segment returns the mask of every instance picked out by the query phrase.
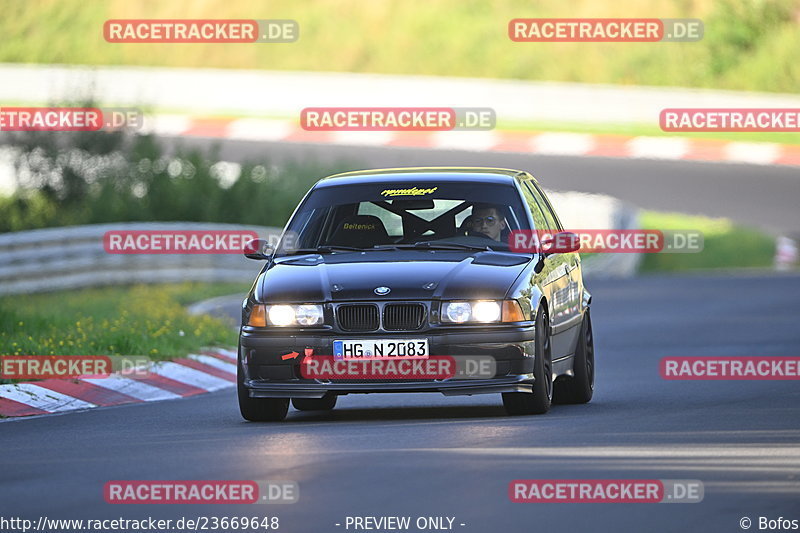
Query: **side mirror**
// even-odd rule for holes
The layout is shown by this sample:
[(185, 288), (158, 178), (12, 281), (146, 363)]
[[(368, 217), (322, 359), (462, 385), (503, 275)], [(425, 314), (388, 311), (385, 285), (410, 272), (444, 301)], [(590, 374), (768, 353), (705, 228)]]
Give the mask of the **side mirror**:
[(534, 273), (539, 274), (543, 271), (545, 263), (544, 259), (544, 255), (540, 255), (538, 260), (535, 266), (534, 267)]
[(275, 251), (266, 239), (251, 239), (245, 246), (243, 252), (245, 256), (250, 259), (261, 260), (267, 260), (271, 258)]
[(542, 242), (544, 253), (548, 255), (559, 253), (570, 253), (580, 250), (580, 237), (574, 233), (567, 231), (562, 231), (553, 236), (552, 238)]

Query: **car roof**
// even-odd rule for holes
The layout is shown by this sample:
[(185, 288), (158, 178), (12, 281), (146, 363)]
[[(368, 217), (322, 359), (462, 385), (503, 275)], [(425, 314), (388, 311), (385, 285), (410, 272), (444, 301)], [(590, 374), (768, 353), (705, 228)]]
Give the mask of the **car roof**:
[(511, 184), (515, 181), (536, 180), (528, 173), (520, 170), (496, 168), (468, 167), (405, 167), (356, 171), (337, 174), (323, 178), (315, 184), (315, 188), (333, 186), (390, 182), (394, 183), (406, 181), (411, 182), (426, 181), (449, 182), (470, 182)]

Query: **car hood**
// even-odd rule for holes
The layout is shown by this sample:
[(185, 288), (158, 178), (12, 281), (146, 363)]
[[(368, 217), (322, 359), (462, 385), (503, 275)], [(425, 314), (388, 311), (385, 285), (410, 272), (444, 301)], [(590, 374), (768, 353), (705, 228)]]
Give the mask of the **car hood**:
[[(280, 259), (262, 274), (257, 285), (257, 300), (264, 302), (310, 302), (394, 299), (502, 299), (529, 261), (531, 256), (499, 252), (479, 252), (475, 253), (436, 251), (438, 252), (405, 251), (400, 253), (376, 252), (302, 256)], [(391, 291), (385, 295), (376, 295), (376, 287), (388, 287)]]

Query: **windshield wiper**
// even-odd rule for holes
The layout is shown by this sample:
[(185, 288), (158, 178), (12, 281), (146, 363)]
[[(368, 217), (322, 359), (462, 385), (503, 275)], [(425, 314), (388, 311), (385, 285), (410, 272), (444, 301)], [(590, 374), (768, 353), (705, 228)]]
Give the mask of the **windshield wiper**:
[(402, 244), (388, 245), (380, 248), (412, 249), (423, 249), (456, 250), (470, 250), (493, 251), (488, 245), (484, 246), (479, 246), (457, 243), (433, 243), (429, 241), (419, 241), (419, 242), (408, 244)]
[(488, 245), (480, 246), (458, 243), (433, 243), (429, 241), (420, 241), (420, 242), (405, 244), (393, 244), (379, 245), (369, 248), (362, 248), (346, 246), (332, 245), (322, 245), (316, 248), (301, 248), (289, 250), (282, 252), (287, 255), (306, 254), (322, 254), (340, 252), (386, 251), (389, 250), (412, 249), (441, 250), (463, 250), (494, 251)]
[(364, 251), (368, 249), (355, 247), (334, 245), (322, 245), (316, 248), (301, 248), (284, 250), (283, 253), (289, 255), (302, 254), (319, 253), (317, 254), (334, 253), (340, 251)]

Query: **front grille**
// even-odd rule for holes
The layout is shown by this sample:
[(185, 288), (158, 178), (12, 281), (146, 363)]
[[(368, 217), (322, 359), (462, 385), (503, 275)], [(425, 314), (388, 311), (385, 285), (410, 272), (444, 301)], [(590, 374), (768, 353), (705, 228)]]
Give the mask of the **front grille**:
[(343, 305), (338, 307), (337, 312), (337, 319), (342, 330), (351, 331), (373, 331), (378, 329), (379, 325), (379, 315), (377, 306), (370, 304), (355, 304), (353, 305)]
[(389, 304), (384, 308), (383, 315), (383, 326), (385, 330), (392, 331), (419, 330), (422, 326), (425, 318), (425, 307), (421, 304), (403, 304)]

